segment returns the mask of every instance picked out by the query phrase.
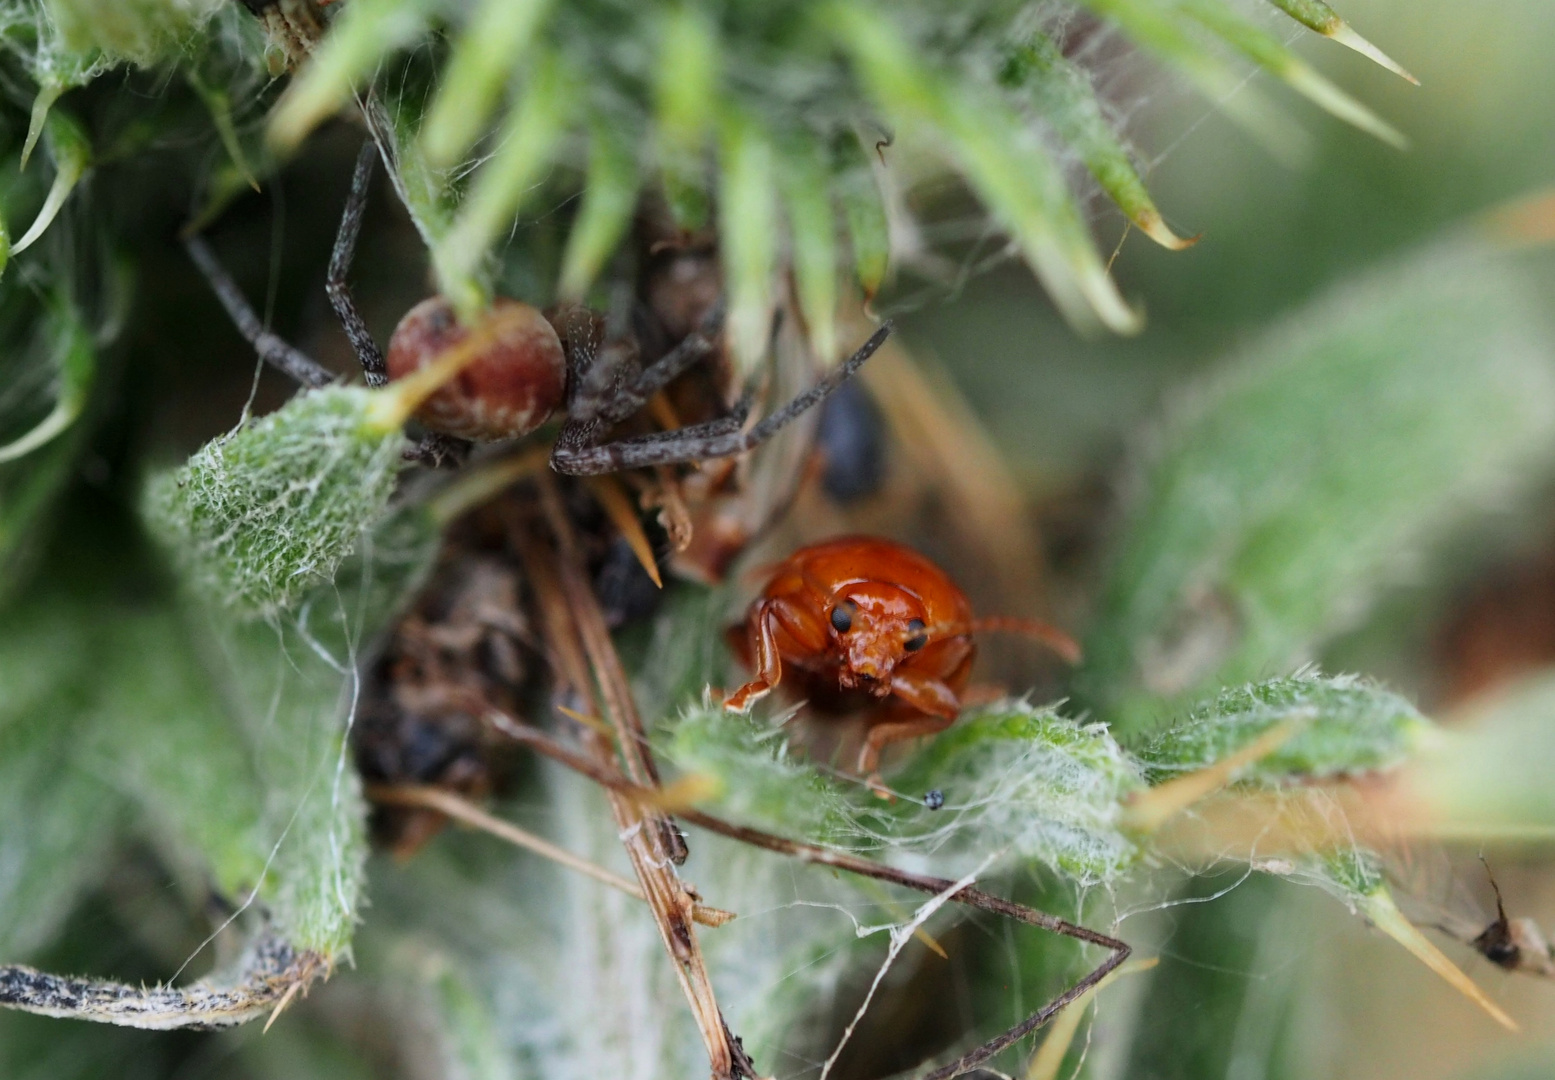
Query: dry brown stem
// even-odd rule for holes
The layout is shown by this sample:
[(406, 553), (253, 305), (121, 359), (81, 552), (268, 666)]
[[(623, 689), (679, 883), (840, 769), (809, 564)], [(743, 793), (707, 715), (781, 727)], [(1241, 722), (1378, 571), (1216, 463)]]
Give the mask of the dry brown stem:
[[(518, 543), (537, 596), (560, 682), (615, 728), (617, 746), (586, 726), (580, 732), (591, 768), (581, 771), (621, 776), (621, 765), (629, 782), (657, 797), (659, 778), (647, 746), (646, 733), (602, 613), (580, 563), (572, 527), (552, 480), (543, 476), (538, 481), (541, 516), (555, 546), (538, 536), (540, 521), (520, 522)], [(712, 1076), (717, 1080), (757, 1077), (757, 1072), (720, 1013), (693, 924), (698, 899), (692, 889), (678, 878), (674, 868), (685, 859), (685, 843), (671, 821), (617, 786), (607, 786), (607, 794), (618, 830), (709, 1055)]]

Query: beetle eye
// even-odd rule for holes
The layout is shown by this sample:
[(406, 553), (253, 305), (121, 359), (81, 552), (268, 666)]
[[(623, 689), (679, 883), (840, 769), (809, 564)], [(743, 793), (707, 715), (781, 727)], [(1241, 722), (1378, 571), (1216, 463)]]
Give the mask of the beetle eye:
[(905, 650), (909, 652), (915, 652), (923, 648), (927, 642), (926, 627), (923, 621), (915, 618), (908, 623), (907, 628), (911, 635), (904, 643)]
[(839, 633), (846, 633), (851, 629), (852, 621), (850, 608), (841, 603), (832, 609), (830, 616), (830, 622), (833, 628)]

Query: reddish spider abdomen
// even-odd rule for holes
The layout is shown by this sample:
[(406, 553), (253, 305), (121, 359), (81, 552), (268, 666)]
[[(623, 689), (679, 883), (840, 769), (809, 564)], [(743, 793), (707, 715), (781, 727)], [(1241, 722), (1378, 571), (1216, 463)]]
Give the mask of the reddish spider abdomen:
[[(475, 441), (494, 441), (516, 438), (536, 429), (565, 403), (566, 366), (561, 342), (549, 321), (538, 310), (513, 299), (498, 298), (484, 315), (483, 328), (494, 333), (494, 343), (422, 404), (415, 417), (431, 430)], [(418, 304), (403, 317), (391, 337), (385, 362), (390, 380), (399, 379), (430, 364), (469, 336), (471, 330), (459, 322), (447, 300), (434, 296)]]

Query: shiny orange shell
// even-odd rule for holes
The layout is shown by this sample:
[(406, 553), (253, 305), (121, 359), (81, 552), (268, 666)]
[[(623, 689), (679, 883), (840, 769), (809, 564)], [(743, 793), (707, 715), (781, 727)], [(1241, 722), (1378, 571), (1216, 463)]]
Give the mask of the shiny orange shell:
[(793, 669), (808, 697), (823, 708), (841, 708), (867, 697), (888, 698), (902, 677), (939, 683), (955, 698), (966, 687), (975, 650), (970, 634), (973, 615), (965, 595), (937, 565), (909, 547), (881, 538), (851, 535), (799, 549), (777, 566), (744, 623), (730, 632), (731, 643), (749, 665), (758, 666), (755, 619), (767, 619), (782, 667)]

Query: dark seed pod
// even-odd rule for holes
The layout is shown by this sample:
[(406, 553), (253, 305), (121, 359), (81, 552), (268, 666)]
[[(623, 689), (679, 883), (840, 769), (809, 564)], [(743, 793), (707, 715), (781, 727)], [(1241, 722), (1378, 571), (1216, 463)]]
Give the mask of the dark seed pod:
[(839, 387), (822, 406), (816, 436), (816, 446), (823, 459), (822, 487), (833, 500), (842, 504), (858, 502), (877, 494), (884, 484), (886, 473), (886, 422), (877, 403), (858, 380), (852, 380)]
[[(498, 299), (484, 315), (478, 328), (494, 336), (490, 347), (423, 403), (415, 416), (430, 430), (476, 441), (495, 441), (519, 437), (542, 425), (565, 402), (566, 368), (562, 346), (553, 327), (537, 309), (512, 299)], [(419, 303), (404, 316), (393, 333), (385, 361), (390, 379), (400, 379), (433, 363), (467, 339), (473, 329), (461, 324), (446, 299), (433, 297)]]
[(657, 610), (663, 598), (663, 591), (646, 572), (630, 545), (623, 537), (617, 536), (607, 549), (594, 578), (595, 589), (608, 626), (615, 629), (647, 619)]

